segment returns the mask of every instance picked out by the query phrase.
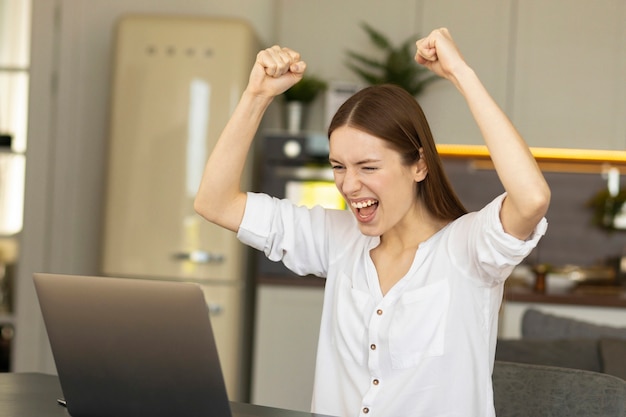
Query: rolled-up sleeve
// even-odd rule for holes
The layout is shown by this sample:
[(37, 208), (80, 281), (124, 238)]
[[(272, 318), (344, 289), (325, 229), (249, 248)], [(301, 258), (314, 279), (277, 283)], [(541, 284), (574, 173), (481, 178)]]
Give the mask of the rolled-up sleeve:
[(482, 281), (490, 285), (502, 282), (509, 276), (514, 267), (530, 254), (547, 230), (547, 220), (543, 217), (532, 233), (526, 240), (519, 239), (505, 232), (500, 219), (500, 212), (506, 193), (499, 196), (478, 212), (467, 215), (459, 221), (459, 232), (466, 234), (464, 238), (468, 240), (467, 250), (470, 252), (460, 258), (475, 263), (468, 267), (474, 270), (474, 276), (480, 277)]
[(243, 243), (256, 249), (263, 251), (268, 237), (270, 233), (271, 225), (271, 219), (273, 215), (275, 203), (273, 202), (273, 198), (267, 195), (254, 193), (247, 193), (247, 201), (243, 218), (237, 233), (237, 238)]
[(298, 274), (303, 275), (311, 274), (325, 277), (328, 261), (325, 228), (325, 210), (320, 207), (310, 209), (293, 205), (290, 201), (278, 199), (264, 194), (254, 193), (248, 193), (244, 216), (237, 234), (238, 239), (243, 243), (261, 251), (272, 261), (282, 261), (286, 267)]

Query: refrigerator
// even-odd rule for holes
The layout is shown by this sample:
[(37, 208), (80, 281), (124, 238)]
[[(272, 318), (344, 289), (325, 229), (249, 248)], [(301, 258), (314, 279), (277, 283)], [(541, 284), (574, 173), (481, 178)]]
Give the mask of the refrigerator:
[[(130, 15), (119, 19), (115, 30), (108, 162), (102, 264), (102, 275), (148, 279), (181, 280), (200, 284), (205, 293), (229, 398), (236, 401), (246, 400), (249, 387), (250, 304), (253, 299), (248, 250), (236, 238), (235, 234), (204, 221), (193, 211), (193, 202), (206, 160), (245, 87), (258, 50), (258, 43), (254, 32), (245, 21), (194, 17)], [(249, 187), (251, 176), (250, 165), (244, 176), (244, 187)], [(163, 329), (163, 343), (178, 343), (168, 339), (167, 329)]]

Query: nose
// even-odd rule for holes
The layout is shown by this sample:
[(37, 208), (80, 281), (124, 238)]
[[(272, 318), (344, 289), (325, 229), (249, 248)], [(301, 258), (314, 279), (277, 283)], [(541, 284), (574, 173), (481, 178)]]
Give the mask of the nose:
[(358, 177), (357, 173), (350, 169), (347, 169), (344, 174), (341, 180), (341, 189), (344, 194), (348, 196), (355, 193), (361, 189), (361, 183)]

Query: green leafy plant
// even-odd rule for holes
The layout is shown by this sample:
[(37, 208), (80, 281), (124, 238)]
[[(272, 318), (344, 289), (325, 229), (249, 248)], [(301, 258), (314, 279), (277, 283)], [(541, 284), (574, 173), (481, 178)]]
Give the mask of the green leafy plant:
[(304, 103), (309, 103), (313, 101), (318, 94), (326, 90), (327, 86), (326, 82), (314, 76), (304, 76), (300, 81), (284, 92), (285, 101), (298, 101)]
[(616, 230), (614, 223), (615, 219), (622, 210), (623, 206), (626, 201), (626, 190), (619, 190), (619, 194), (612, 196), (606, 188), (597, 193), (587, 202), (587, 206), (593, 210), (592, 222), (594, 225), (607, 230)]
[(415, 43), (416, 37), (409, 38), (399, 46), (395, 47), (386, 36), (365, 22), (360, 25), (365, 30), (373, 44), (384, 53), (384, 59), (381, 60), (365, 56), (360, 53), (350, 50), (346, 51), (349, 59), (346, 65), (365, 82), (370, 85), (389, 83), (397, 85), (403, 88), (415, 97), (423, 90), (425, 86), (440, 78), (424, 67), (416, 63), (414, 59), (415, 53)]

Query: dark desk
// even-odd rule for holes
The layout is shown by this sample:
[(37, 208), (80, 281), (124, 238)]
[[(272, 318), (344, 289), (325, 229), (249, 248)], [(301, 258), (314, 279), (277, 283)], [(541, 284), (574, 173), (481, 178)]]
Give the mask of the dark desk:
[[(57, 376), (34, 373), (0, 373), (0, 416), (21, 417), (65, 417), (69, 415), (64, 407), (57, 404), (56, 400), (63, 397)], [(321, 415), (239, 403), (230, 403), (234, 415), (246, 415), (262, 417), (325, 417)]]

